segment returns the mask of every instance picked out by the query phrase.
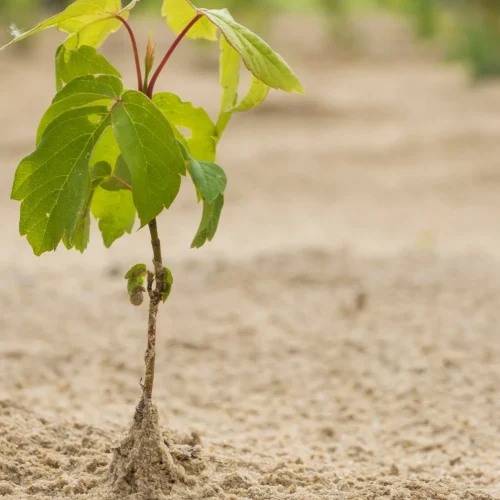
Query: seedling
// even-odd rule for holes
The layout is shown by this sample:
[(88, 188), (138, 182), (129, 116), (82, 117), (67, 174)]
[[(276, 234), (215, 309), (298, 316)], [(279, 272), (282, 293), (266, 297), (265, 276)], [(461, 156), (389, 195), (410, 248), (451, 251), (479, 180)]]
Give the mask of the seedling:
[[(20, 162), (15, 175), (12, 198), (21, 202), (20, 233), (25, 236), (37, 256), (57, 249), (61, 242), (69, 249), (84, 251), (89, 243), (91, 218), (96, 219), (106, 247), (133, 229), (137, 216), (141, 228), (149, 227), (154, 265), (150, 269), (144, 264), (136, 264), (126, 273), (131, 304), (140, 305), (146, 292), (149, 299), (149, 310), (143, 391), (129, 435), (117, 450), (110, 470), (114, 490), (151, 494), (164, 489), (179, 476), (159, 431), (157, 411), (152, 401), (155, 371), (157, 316), (160, 304), (168, 299), (173, 283), (172, 273), (164, 266), (156, 219), (166, 209), (171, 207), (180, 189), (182, 177), (188, 175), (193, 182), (197, 199), (203, 206), (201, 222), (191, 246), (197, 249), (214, 238), (222, 211), (227, 180), (224, 170), (215, 163), (217, 146), (233, 114), (250, 110), (263, 102), (271, 88), (302, 93), (302, 87), (288, 64), (256, 35), (235, 21), (227, 10), (198, 9), (187, 0), (164, 0), (162, 14), (177, 37), (154, 71), (155, 45), (150, 36), (143, 66), (140, 60), (135, 34), (127, 19), (137, 0), (123, 7), (120, 0), (77, 0), (62, 12), (24, 33), (18, 33), (6, 47), (52, 27), (68, 34), (67, 39), (57, 49), (55, 57), (57, 94), (41, 120), (36, 136), (36, 149)], [(220, 80), (222, 96), (219, 116), (214, 123), (205, 110), (169, 92), (155, 93), (158, 78), (183, 38), (200, 38), (216, 41), (220, 35)], [(137, 90), (125, 89), (120, 72), (97, 51), (106, 38), (123, 25), (129, 34), (137, 73)], [(238, 94), (241, 61), (253, 75), (248, 93), (240, 101)], [(186, 128), (192, 132), (188, 138), (180, 131)]]

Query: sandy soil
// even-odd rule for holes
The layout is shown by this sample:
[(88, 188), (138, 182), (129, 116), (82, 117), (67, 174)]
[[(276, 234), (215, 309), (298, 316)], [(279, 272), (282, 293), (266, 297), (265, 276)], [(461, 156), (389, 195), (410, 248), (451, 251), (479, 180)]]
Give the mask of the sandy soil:
[[(304, 98), (274, 94), (261, 112), (236, 119), (223, 145), (220, 160), (230, 175), (226, 210), (216, 241), (201, 251), (187, 250), (200, 213), (187, 186), (174, 209), (160, 220), (165, 252), (176, 279), (175, 290), (160, 318), (156, 399), (167, 445), (183, 480), (172, 484), (169, 498), (242, 500), (391, 499), (491, 500), (500, 498), (500, 308), (500, 233), (497, 222), (500, 209), (500, 83), (471, 87), (461, 68), (440, 64), (437, 56), (409, 43), (406, 30), (380, 19), (365, 31), (369, 57), (347, 63), (330, 59), (316, 36), (275, 41), (302, 76), (308, 95)], [(0, 202), (2, 229), (0, 252), (0, 496), (5, 499), (108, 498), (107, 470), (115, 447), (129, 427), (139, 396), (147, 310), (129, 306), (122, 275), (131, 264), (149, 259), (147, 234), (137, 233), (105, 252), (97, 235), (85, 256), (62, 251), (36, 259), (17, 232), (18, 206), (7, 199), (17, 159), (31, 150), (37, 120), (52, 96), (52, 70), (41, 65), (40, 58), (56, 40), (48, 36), (27, 62), (1, 54)], [(162, 84), (215, 110), (218, 81), (211, 68), (195, 69), (193, 58), (180, 54)], [(122, 52), (127, 40), (119, 35), (108, 49), (133, 83), (129, 59)]]

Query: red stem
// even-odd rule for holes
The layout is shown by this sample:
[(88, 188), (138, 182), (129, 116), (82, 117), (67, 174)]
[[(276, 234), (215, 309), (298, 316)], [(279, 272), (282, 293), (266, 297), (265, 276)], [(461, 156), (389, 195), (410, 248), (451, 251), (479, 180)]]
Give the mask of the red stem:
[(138, 84), (138, 89), (141, 93), (143, 90), (143, 83), (141, 67), (139, 55), (138, 51), (138, 47), (135, 35), (131, 27), (127, 21), (121, 16), (117, 14), (116, 19), (122, 22), (125, 27), (129, 33), (133, 48), (135, 62), (137, 74)]
[(153, 93), (155, 84), (158, 78), (164, 67), (179, 44), (185, 36), (192, 27), (204, 14), (198, 13), (183, 30), (178, 36), (169, 49), (152, 77), (149, 85), (147, 91), (148, 98), (152, 98)]

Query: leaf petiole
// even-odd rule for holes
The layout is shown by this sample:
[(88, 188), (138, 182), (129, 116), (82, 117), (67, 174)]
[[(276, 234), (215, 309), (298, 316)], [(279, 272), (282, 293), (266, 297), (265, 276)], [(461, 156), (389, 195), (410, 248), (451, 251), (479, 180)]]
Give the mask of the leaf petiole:
[(156, 82), (163, 69), (173, 53), (179, 44), (186, 35), (191, 28), (195, 25), (197, 21), (203, 17), (204, 14), (198, 13), (188, 24), (178, 36), (173, 43), (169, 49), (158, 67), (152, 77), (149, 85), (147, 91), (147, 97), (152, 98)]
[(112, 175), (108, 178), (120, 184), (125, 188), (130, 191), (132, 191), (132, 186), (123, 180), (118, 177)]
[(116, 15), (116, 19), (120, 21), (124, 25), (130, 36), (132, 44), (137, 75), (138, 85), (138, 89), (141, 93), (143, 90), (143, 84), (142, 73), (139, 55), (137, 41), (134, 33), (129, 23), (120, 15)]

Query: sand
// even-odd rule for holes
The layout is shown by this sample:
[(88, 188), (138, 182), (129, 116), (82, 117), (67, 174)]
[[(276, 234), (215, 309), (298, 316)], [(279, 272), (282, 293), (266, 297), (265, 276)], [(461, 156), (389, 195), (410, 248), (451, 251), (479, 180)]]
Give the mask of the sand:
[[(291, 57), (309, 93), (305, 99), (274, 94), (261, 112), (237, 119), (222, 147), (221, 161), (230, 175), (226, 210), (216, 241), (200, 251), (187, 250), (200, 213), (186, 185), (176, 207), (159, 221), (166, 259), (177, 281), (168, 304), (160, 311), (155, 399), (145, 431), (166, 472), (149, 481), (127, 482), (123, 467), (112, 476), (121, 492), (113, 496), (108, 469), (119, 446), (128, 459), (127, 437), (141, 392), (142, 356), (145, 347), (147, 308), (129, 306), (123, 275), (132, 264), (150, 260), (146, 233), (133, 234), (105, 252), (96, 233), (90, 250), (83, 256), (63, 250), (37, 259), (17, 233), (18, 205), (7, 200), (16, 160), (31, 150), (37, 119), (51, 97), (53, 72), (39, 62), (55, 39), (51, 37), (37, 47), (28, 64), (2, 54), (1, 102), (0, 195), (3, 234), (0, 249), (0, 497), (7, 499), (96, 499), (352, 500), (491, 500), (500, 498), (500, 308), (499, 170), (500, 86), (497, 82), (473, 88), (461, 68), (440, 63), (438, 55), (410, 43), (406, 30), (383, 19), (368, 23), (369, 55), (357, 61), (329, 60), (313, 33), (289, 46), (276, 35), (276, 44)], [(179, 57), (163, 85), (215, 110), (217, 83), (210, 65), (196, 70), (193, 57)], [(119, 52), (125, 39), (118, 38), (108, 49), (133, 83), (129, 60)], [(282, 19), (277, 27), (293, 26), (293, 20)], [(15, 84), (17, 100), (7, 96)]]

